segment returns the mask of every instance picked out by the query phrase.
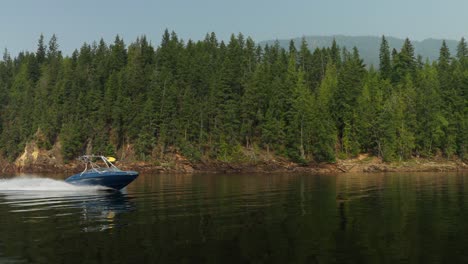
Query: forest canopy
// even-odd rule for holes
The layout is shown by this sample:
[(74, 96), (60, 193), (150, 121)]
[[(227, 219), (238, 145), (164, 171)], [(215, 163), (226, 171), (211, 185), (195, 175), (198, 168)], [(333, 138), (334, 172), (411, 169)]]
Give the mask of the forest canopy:
[(438, 61), (430, 62), (415, 54), (412, 44), (407, 38), (400, 50), (391, 50), (384, 36), (381, 41), (379, 65), (367, 67), (363, 62), (356, 47), (351, 50), (339, 47), (335, 41), (331, 47), (310, 50), (305, 40), (300, 43), (291, 42), (288, 49), (281, 48), (279, 44), (259, 46), (252, 39), (241, 34), (231, 36), (228, 42), (219, 41), (214, 33), (207, 34), (204, 40), (183, 42), (175, 33), (166, 30), (158, 47), (153, 47), (144, 35), (128, 45), (118, 35), (110, 45), (102, 41), (83, 45), (70, 56), (62, 56), (55, 34), (47, 43), (41, 34), (35, 52), (22, 52), (12, 59), (6, 49), (0, 62), (0, 151), (3, 156), (13, 160), (23, 152), (27, 143), (34, 140), (40, 148), (49, 149), (60, 142), (64, 160), (70, 160), (90, 150), (96, 154), (116, 154), (127, 146), (132, 146), (139, 160), (157, 159), (169, 151), (180, 153), (192, 160), (208, 159), (234, 161), (242, 148), (251, 148), (271, 152), (298, 162), (333, 162), (337, 158), (352, 157), (361, 153), (369, 153), (381, 157), (386, 161), (407, 159), (415, 156), (428, 157), (438, 156), (467, 158), (467, 134), (468, 47), (464, 38), (459, 42), (456, 54), (451, 54), (444, 41), (441, 47)]

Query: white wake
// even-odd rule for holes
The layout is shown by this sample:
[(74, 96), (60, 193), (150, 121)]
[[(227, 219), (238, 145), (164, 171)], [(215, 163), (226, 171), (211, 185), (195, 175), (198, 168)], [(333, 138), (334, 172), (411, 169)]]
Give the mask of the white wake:
[(101, 186), (78, 186), (70, 184), (62, 180), (57, 180), (49, 178), (42, 178), (29, 175), (10, 178), (0, 178), (0, 205), (5, 204), (15, 207), (22, 207), (35, 208), (34, 210), (43, 209), (47, 209), (51, 207), (61, 207), (75, 204), (75, 203), (98, 198), (106, 188)]
[(31, 176), (19, 176), (21, 177), (10, 178), (4, 179), (0, 178), (0, 192), (5, 191), (93, 191), (105, 189), (104, 187), (96, 186), (78, 186), (70, 184), (64, 181), (47, 178), (43, 178)]

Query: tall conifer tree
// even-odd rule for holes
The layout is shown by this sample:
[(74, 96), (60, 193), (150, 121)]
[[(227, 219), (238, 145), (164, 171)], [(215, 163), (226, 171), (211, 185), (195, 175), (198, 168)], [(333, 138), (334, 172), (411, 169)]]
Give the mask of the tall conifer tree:
[(379, 68), (381, 76), (385, 79), (389, 79), (391, 76), (391, 64), (390, 51), (388, 43), (385, 37), (386, 36), (382, 36), (379, 57), (380, 61), (379, 64)]

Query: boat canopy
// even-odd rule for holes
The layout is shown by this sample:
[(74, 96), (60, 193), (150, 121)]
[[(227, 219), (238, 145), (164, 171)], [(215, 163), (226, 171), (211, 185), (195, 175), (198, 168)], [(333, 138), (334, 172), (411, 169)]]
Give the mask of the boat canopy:
[(112, 162), (114, 162), (117, 160), (113, 157), (107, 157), (100, 155), (83, 155), (77, 159), (85, 163), (85, 168), (84, 170), (81, 174), (85, 173), (86, 172), (93, 172), (102, 173), (112, 171), (121, 171), (120, 169), (115, 166)]

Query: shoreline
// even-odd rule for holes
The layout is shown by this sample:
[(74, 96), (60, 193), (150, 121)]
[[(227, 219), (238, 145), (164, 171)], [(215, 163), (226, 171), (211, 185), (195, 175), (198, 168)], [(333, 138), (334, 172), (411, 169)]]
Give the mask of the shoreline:
[[(306, 164), (295, 163), (286, 158), (279, 156), (267, 151), (243, 148), (235, 160), (223, 161), (204, 157), (197, 161), (191, 161), (176, 151), (169, 151), (160, 156), (155, 155), (147, 161), (139, 161), (130, 146), (128, 150), (117, 153), (115, 165), (123, 170), (133, 170), (142, 173), (176, 173), (180, 174), (201, 173), (289, 173), (293, 172), (317, 174), (392, 172), (452, 172), (468, 170), (467, 160), (463, 160), (456, 157), (449, 159), (439, 156), (428, 158), (415, 157), (404, 161), (384, 162), (381, 158), (364, 153), (352, 158), (340, 159), (333, 163), (322, 163), (310, 162)], [(80, 161), (76, 160), (65, 162), (60, 150), (60, 144), (55, 145), (51, 150), (40, 149), (34, 140), (25, 147), (24, 152), (15, 161), (9, 161), (0, 156), (0, 174), (11, 173), (15, 174), (22, 173), (63, 173), (72, 174), (82, 172), (84, 167)]]
[[(148, 174), (171, 173), (185, 174), (200, 173), (294, 173), (329, 174), (398, 172), (447, 172), (468, 171), (468, 165), (463, 160), (436, 158), (430, 159), (414, 158), (406, 161), (386, 163), (379, 158), (367, 155), (360, 155), (352, 159), (338, 160), (334, 163), (312, 163), (304, 165), (295, 163), (284, 159), (274, 159), (255, 162), (222, 162), (218, 161), (200, 162), (191, 162), (180, 156), (170, 162), (163, 163), (154, 161), (152, 162), (143, 162), (117, 161), (115, 165), (124, 170), (133, 170)], [(51, 163), (46, 160), (36, 160), (33, 162), (20, 163), (16, 162), (7, 162), (4, 160), (0, 162), (0, 173), (77, 173), (83, 170), (83, 166), (76, 161), (66, 164)]]

